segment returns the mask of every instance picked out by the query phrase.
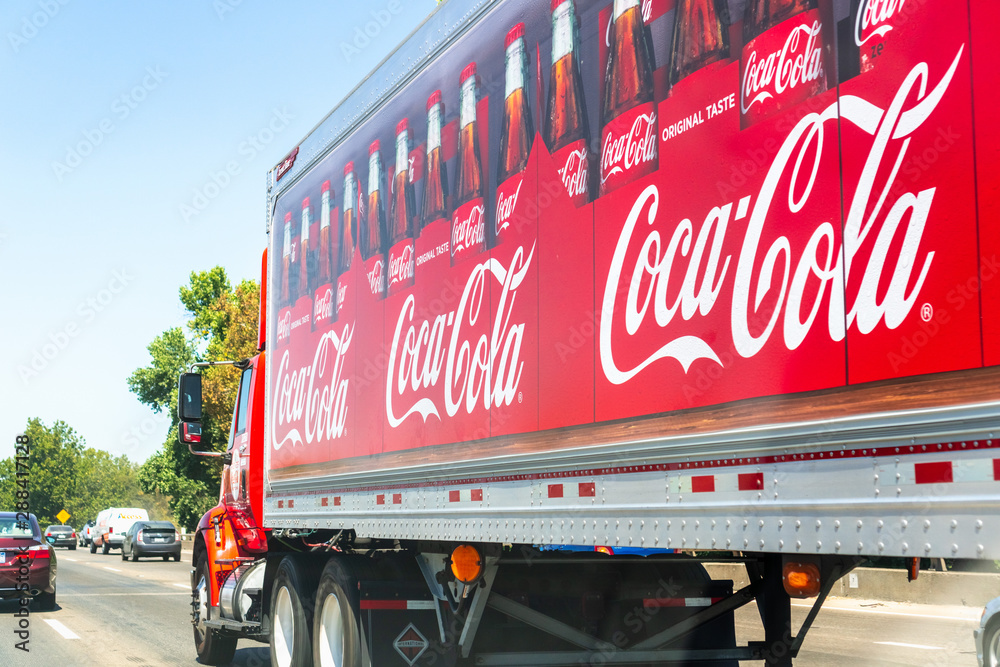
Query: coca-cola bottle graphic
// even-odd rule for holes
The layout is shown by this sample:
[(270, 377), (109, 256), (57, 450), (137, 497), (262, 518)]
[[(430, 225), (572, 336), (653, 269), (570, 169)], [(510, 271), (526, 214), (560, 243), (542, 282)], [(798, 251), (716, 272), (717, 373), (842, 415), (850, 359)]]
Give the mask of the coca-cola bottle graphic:
[(421, 228), (439, 219), (448, 217), (447, 204), (448, 197), (447, 172), (441, 142), (442, 121), (444, 116), (444, 107), (440, 90), (435, 90), (428, 99), (427, 106), (426, 170), (421, 215)]
[(376, 138), (369, 147), (368, 198), (368, 205), (364, 215), (360, 216), (359, 237), (360, 248), (372, 294), (379, 297), (384, 296), (386, 269), (384, 258), (386, 233), (386, 220), (384, 198), (385, 188), (380, 148), (380, 141)]
[(452, 218), (451, 257), (453, 264), (485, 250), (485, 212), (484, 189), (477, 120), (477, 105), (478, 99), (476, 66), (474, 62), (466, 66), (460, 76), (460, 92), (459, 96), (460, 112), (460, 127), (458, 161), (457, 165), (455, 210)]
[(333, 322), (335, 312), (334, 287), (333, 282), (334, 278), (336, 257), (330, 225), (331, 217), (331, 196), (330, 181), (326, 180), (321, 187), (321, 202), (318, 241), (316, 252), (316, 263), (315, 291), (313, 297), (313, 315), (312, 319), (313, 329)]
[(740, 77), (741, 123), (744, 128), (827, 90), (827, 80), (822, 20), (817, 0), (749, 0), (745, 8), (743, 28), (744, 45), (741, 56)]
[(292, 269), (293, 265), (292, 220), (292, 214), (289, 210), (284, 217), (284, 222), (281, 263), (279, 278), (278, 314), (276, 321), (277, 343), (281, 345), (289, 341), (291, 327), (293, 298), (294, 292), (291, 285), (291, 281), (294, 276)]
[(672, 86), (677, 84), (680, 80), (710, 64), (730, 58), (729, 29), (730, 20), (727, 0), (677, 0), (672, 48), (671, 73), (670, 77)]
[(291, 222), (292, 218), (292, 214), (290, 211), (285, 213), (284, 222), (281, 275), (280, 280), (280, 290), (278, 304), (280, 308), (291, 305), (292, 301), (291, 279), (292, 249)]
[(510, 226), (534, 137), (534, 131), (527, 94), (528, 60), (524, 38), (525, 23), (519, 23), (510, 29), (505, 38), (505, 101), (500, 133), (500, 141), (497, 174), (496, 212), (493, 233), (495, 239), (499, 240), (502, 233)]
[(357, 210), (360, 196), (353, 161), (346, 164), (344, 170), (343, 207), (341, 232), (340, 234), (338, 272), (343, 273), (350, 269), (357, 237), (358, 221), (358, 215)]
[(610, 44), (602, 105), (602, 148), (600, 168), (600, 195), (604, 195), (655, 170), (657, 166), (657, 120), (655, 107), (653, 74), (655, 67), (650, 39), (644, 25), (639, 0), (614, 0)]
[(309, 256), (310, 258), (309, 247), (311, 219), (310, 198), (305, 196), (302, 203), (299, 249), (298, 256), (299, 272), (298, 293), (299, 297), (304, 297), (310, 295)]
[(388, 286), (389, 294), (393, 294), (400, 289), (413, 285), (415, 263), (414, 242), (414, 222), (416, 211), (414, 190), (409, 175), (409, 158), (410, 148), (408, 119), (404, 118), (396, 126), (396, 162), (388, 229), (389, 254), (388, 259)]
[(578, 28), (574, 0), (552, 0), (552, 62), (543, 128), (543, 137), (557, 167), (562, 181), (575, 206), (580, 206), (589, 202), (592, 190), (591, 155), (589, 151), (590, 134), (578, 53)]
[(319, 285), (330, 283), (334, 275), (336, 258), (330, 225), (331, 211), (331, 201), (332, 193), (330, 187), (330, 180), (325, 180), (321, 187), (321, 209), (319, 227), (318, 256), (318, 274), (317, 281)]

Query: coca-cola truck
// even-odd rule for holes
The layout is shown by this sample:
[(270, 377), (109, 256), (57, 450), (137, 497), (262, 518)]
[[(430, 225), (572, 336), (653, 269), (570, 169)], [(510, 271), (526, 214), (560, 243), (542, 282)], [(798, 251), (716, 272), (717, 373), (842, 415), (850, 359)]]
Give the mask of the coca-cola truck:
[[(870, 557), (894, 557), (916, 577), (923, 558), (1000, 559), (1000, 308), (996, 73), (990, 0), (911, 2), (901, 0), (451, 0), (443, 4), (269, 173), (258, 356), (233, 363), (243, 370), (217, 506), (202, 518), (193, 544), (193, 621), (198, 657), (208, 665), (228, 662), (240, 637), (270, 642), (273, 665), (623, 665), (752, 660), (789, 665), (834, 582)], [(180, 377), (181, 441), (200, 442), (200, 375)], [(736, 638), (733, 612), (746, 603), (759, 607), (763, 641)], [(705, 562), (742, 563), (750, 583), (740, 589), (708, 575)], [(790, 598), (815, 601), (804, 624), (791, 626)]]

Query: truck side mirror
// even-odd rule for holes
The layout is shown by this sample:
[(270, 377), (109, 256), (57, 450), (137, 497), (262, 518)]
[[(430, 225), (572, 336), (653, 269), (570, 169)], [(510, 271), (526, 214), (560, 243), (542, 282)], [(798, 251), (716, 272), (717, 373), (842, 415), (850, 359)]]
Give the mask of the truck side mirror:
[(200, 422), (202, 415), (202, 394), (201, 375), (197, 373), (181, 373), (179, 380), (178, 417), (180, 422)]
[(180, 422), (180, 440), (182, 444), (199, 444), (201, 441), (201, 426), (199, 423), (189, 422)]

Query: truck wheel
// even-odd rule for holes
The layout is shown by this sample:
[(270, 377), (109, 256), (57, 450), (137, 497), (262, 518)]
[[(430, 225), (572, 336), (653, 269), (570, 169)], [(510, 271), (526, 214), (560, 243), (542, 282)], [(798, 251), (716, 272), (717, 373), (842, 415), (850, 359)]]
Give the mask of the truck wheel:
[(275, 667), (311, 667), (312, 661), (313, 593), (305, 588), (308, 583), (315, 581), (306, 567), (295, 559), (285, 557), (279, 565), (275, 577), (271, 598), (271, 621), (270, 648), (271, 664)]
[(985, 630), (983, 636), (983, 646), (982, 665), (985, 667), (996, 667), (1000, 666), (1000, 621), (994, 619)]
[(102, 554), (105, 555), (109, 554), (110, 550), (110, 545), (105, 541), (102, 545)]
[(209, 619), (211, 614), (211, 592), (209, 586), (211, 578), (207, 555), (202, 552), (197, 562), (196, 571), (197, 582), (192, 592), (192, 619), (196, 649), (199, 661), (208, 665), (228, 664), (232, 661), (238, 640), (233, 637), (222, 636), (204, 625), (204, 621)]
[(90, 553), (95, 555), (96, 551), (96, 545), (97, 544), (92, 541), (90, 544)]
[(335, 558), (328, 561), (321, 575), (317, 592), (313, 634), (314, 641), (313, 652), (313, 663), (319, 667), (362, 667), (362, 655), (358, 613), (359, 607), (357, 581), (347, 566)]

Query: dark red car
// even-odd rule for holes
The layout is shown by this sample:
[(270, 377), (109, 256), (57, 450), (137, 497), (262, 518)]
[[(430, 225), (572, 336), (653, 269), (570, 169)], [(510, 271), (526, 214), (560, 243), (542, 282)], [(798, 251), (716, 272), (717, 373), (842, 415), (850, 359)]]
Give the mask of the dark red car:
[[(56, 603), (56, 580), (57, 562), (54, 548), (45, 541), (36, 518), (33, 514), (26, 515), (13, 512), (0, 512), (0, 599), (18, 599), (24, 597), (33, 598), (36, 610), (53, 611)], [(22, 571), (25, 564), (29, 568), (26, 574)]]

